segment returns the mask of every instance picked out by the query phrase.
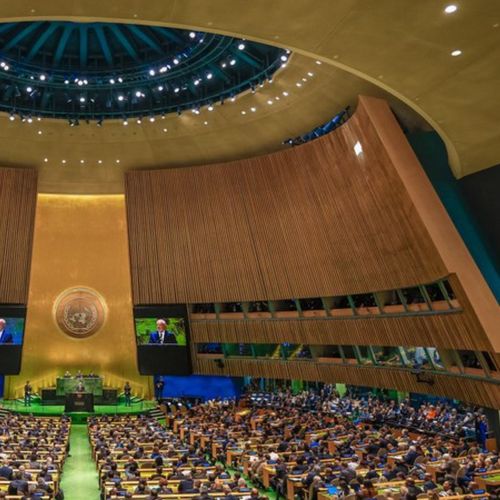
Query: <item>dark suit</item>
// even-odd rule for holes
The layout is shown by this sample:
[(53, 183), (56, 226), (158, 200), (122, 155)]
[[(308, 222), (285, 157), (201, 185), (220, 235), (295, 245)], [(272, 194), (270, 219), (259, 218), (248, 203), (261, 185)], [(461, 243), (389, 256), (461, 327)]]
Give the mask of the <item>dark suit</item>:
[(3, 466), (1, 467), (0, 468), (0, 477), (9, 480), (11, 480), (13, 472), (13, 470), (11, 467), (7, 466)]
[(161, 342), (161, 339), (160, 332), (157, 331), (150, 334), (149, 343), (150, 344), (175, 344), (177, 343), (175, 335), (171, 332), (165, 329), (164, 334), (163, 342)]
[(14, 341), (12, 334), (11, 334), (5, 330), (3, 330), (3, 331), (0, 335), (0, 344), (12, 344)]

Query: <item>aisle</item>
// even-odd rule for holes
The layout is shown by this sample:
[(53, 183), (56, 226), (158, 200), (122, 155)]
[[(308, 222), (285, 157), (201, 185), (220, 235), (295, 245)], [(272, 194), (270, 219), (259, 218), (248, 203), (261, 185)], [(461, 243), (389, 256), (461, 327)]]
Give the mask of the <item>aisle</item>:
[(100, 500), (100, 492), (98, 486), (98, 474), (91, 453), (91, 449), (88, 437), (87, 428), (86, 424), (73, 424), (71, 428), (70, 441), (70, 457), (68, 457), (64, 465), (61, 486), (65, 495), (65, 500)]

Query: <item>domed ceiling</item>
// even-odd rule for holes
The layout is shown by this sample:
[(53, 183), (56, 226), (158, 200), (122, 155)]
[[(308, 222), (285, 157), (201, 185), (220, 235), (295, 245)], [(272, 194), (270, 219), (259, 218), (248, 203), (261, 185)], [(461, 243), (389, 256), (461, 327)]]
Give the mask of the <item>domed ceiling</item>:
[(104, 119), (152, 116), (191, 109), (197, 110), (231, 98), (246, 90), (253, 89), (271, 79), (276, 70), (288, 62), (289, 52), (276, 47), (216, 34), (154, 26), (111, 23), (83, 23), (52, 21), (0, 23), (0, 108), (10, 113), (13, 121), (18, 114), (22, 119), (46, 117), (67, 119), (72, 126), (79, 125), (80, 120), (95, 120), (101, 123)]

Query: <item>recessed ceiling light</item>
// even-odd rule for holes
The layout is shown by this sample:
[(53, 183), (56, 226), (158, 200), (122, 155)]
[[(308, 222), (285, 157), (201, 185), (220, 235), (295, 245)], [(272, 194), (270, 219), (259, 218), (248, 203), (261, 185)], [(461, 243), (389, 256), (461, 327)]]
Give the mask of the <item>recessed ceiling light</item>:
[(155, 76), (156, 73), (154, 69), (150, 69), (152, 70), (149, 70), (149, 75), (151, 76)]
[(322, 63), (321, 61), (317, 60), (316, 59), (316, 64), (319, 65), (323, 64)]
[(120, 159), (117, 159), (116, 162), (118, 165), (120, 163)]
[(446, 14), (450, 14), (456, 12), (458, 9), (457, 5), (451, 4), (447, 6), (446, 6), (444, 10), (444, 11)]
[(44, 162), (47, 163), (48, 162), (48, 158), (44, 158)]
[(46, 79), (46, 75), (42, 74), (39, 76), (39, 78), (41, 81), (45, 81)]
[(214, 106), (212, 105), (210, 105), (207, 107), (208, 111), (212, 111), (214, 110)]
[(102, 160), (98, 160), (98, 164), (102, 164)]
[(66, 164), (66, 160), (64, 158), (62, 161), (62, 164)]
[(208, 121), (204, 121), (204, 125), (208, 125)]
[(302, 87), (302, 83), (301, 82), (297, 82), (296, 85), (298, 87)]
[(194, 32), (190, 32), (189, 35), (190, 38), (193, 39), (196, 37), (196, 33)]
[(155, 122), (155, 117), (153, 116), (152, 115), (149, 119), (150, 122)]
[(236, 60), (234, 59), (233, 58), (230, 62), (230, 65), (233, 66), (236, 64)]
[(80, 161), (81, 164), (84, 164), (85, 162), (84, 158), (83, 160), (82, 158)]
[(358, 141), (357, 141), (354, 146), (354, 151), (357, 156), (362, 155), (360, 154), (364, 151), (363, 150), (361, 143)]
[(38, 135), (42, 135), (43, 131), (42, 133), (42, 130), (38, 130)]
[(272, 105), (273, 103), (273, 101), (272, 100), (268, 100), (267, 103), (268, 105)]
[(168, 131), (167, 127), (166, 129), (165, 127), (163, 130), (164, 133), (167, 133)]
[(290, 94), (286, 91), (285, 91), (281, 94), (286, 97)]
[(451, 56), (456, 57), (461, 55), (462, 53), (463, 52), (459, 49), (456, 49), (451, 52)]
[(124, 96), (122, 95), (118, 95), (118, 101), (122, 102), (123, 100), (124, 102)]
[(309, 72), (307, 73), (309, 77), (313, 77), (315, 75), (313, 74), (315, 73)]
[(252, 112), (256, 112), (257, 109), (255, 107), (251, 107), (250, 109)]
[(244, 50), (245, 49), (245, 45), (244, 43), (240, 43), (238, 46), (239, 51), (240, 50)]
[(246, 115), (246, 111), (244, 110), (242, 110), (241, 113), (242, 115)]

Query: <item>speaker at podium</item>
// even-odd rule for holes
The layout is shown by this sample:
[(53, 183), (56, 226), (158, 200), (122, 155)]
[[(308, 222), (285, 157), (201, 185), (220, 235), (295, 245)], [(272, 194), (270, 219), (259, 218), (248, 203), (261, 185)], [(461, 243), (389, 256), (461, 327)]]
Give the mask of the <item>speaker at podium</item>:
[(66, 394), (65, 405), (65, 412), (94, 412), (94, 397), (93, 393), (89, 392), (72, 392)]

